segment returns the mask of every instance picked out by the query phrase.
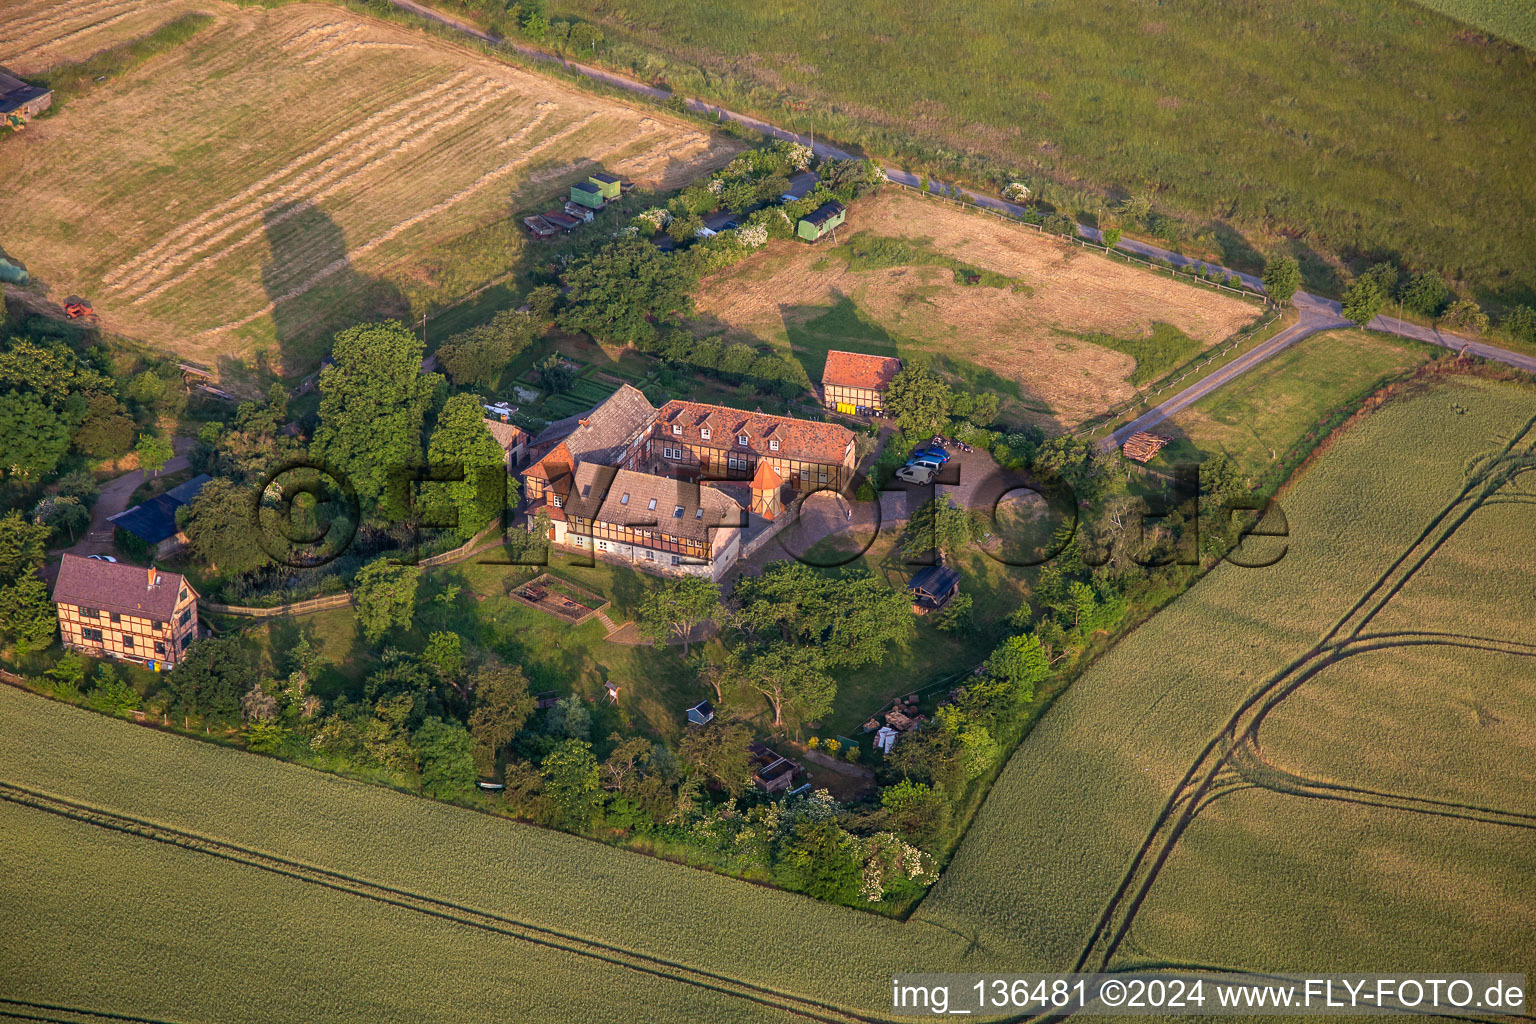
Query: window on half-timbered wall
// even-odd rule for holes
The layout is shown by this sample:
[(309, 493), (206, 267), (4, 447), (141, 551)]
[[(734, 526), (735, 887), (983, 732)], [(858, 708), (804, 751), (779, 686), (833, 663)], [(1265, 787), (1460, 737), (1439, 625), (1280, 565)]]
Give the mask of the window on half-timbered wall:
[(111, 623), (121, 623), (121, 617), (120, 613), (112, 612), (109, 617)]
[(132, 649), (135, 645), (134, 637), (132, 634), (124, 633), (122, 637), (123, 646), (128, 649)]
[(89, 627), (83, 627), (81, 630), (81, 635), (83, 639), (99, 643), (103, 642), (103, 635), (101, 630)]
[(186, 625), (190, 620), (192, 612), (190, 608), (182, 612), (178, 619), (178, 623), (181, 625)]
[(166, 654), (166, 647), (164, 643), (160, 641), (154, 641), (154, 650), (156, 654), (162, 655)]
[(83, 618), (97, 619), (101, 616), (99, 609), (87, 607), (81, 607), (78, 614)]

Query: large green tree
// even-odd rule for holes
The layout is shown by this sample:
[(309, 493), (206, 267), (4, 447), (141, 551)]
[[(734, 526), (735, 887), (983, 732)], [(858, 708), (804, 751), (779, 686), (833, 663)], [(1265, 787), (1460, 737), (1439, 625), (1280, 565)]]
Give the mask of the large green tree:
[(354, 580), (353, 591), (359, 621), (367, 638), (375, 643), (394, 628), (408, 629), (411, 624), (421, 571), (419, 567), (392, 562), (384, 557), (364, 565)]
[(773, 727), (786, 725), (786, 715), (796, 725), (819, 719), (831, 711), (837, 690), (836, 682), (825, 672), (825, 662), (818, 650), (775, 641), (759, 651), (733, 653), (726, 667), (727, 676), (743, 689), (757, 692), (765, 698), (773, 712)]
[(671, 638), (682, 640), (684, 658), (688, 656), (690, 642), (695, 629), (718, 614), (720, 606), (720, 591), (717, 584), (704, 577), (689, 577), (664, 583), (651, 589), (642, 603), (638, 621), (639, 631), (659, 649)]
[(950, 413), (951, 391), (948, 385), (928, 367), (918, 363), (910, 363), (892, 379), (884, 400), (886, 412), (894, 419), (900, 429), (910, 437), (926, 438), (940, 433), (947, 424)]
[(174, 450), (170, 439), (156, 434), (144, 433), (140, 437), (135, 449), (141, 467), (152, 475), (156, 475), (174, 455)]
[(235, 725), (241, 721), (240, 699), (257, 673), (256, 654), (251, 644), (237, 633), (200, 638), (191, 644), (184, 660), (173, 671), (163, 675), (170, 713), (181, 717), (188, 726), (192, 717), (201, 717), (206, 725)]
[(979, 541), (986, 533), (985, 519), (981, 513), (954, 505), (948, 495), (925, 502), (911, 517), (902, 545), (902, 553), (909, 558), (918, 558), (931, 551), (937, 551), (948, 560), (953, 560), (961, 553)]
[(503, 451), (485, 425), (484, 409), (478, 396), (468, 393), (451, 396), (440, 414), (428, 446), (428, 464), (435, 472), (462, 473), (463, 479), (426, 485), (423, 504), (437, 523), (452, 523), (461, 537), (468, 539), (501, 516), (510, 501), (515, 504), (515, 495), (509, 496), (509, 488), (515, 488), (506, 471)]
[(268, 557), (259, 540), (259, 524), (254, 521), (255, 505), (250, 490), (224, 477), (208, 481), (194, 500), (177, 511), (177, 523), (187, 536), (189, 549), (208, 567), (232, 574), (249, 571), (267, 563)]
[(741, 606), (731, 620), (750, 646), (776, 641), (810, 648), (828, 667), (851, 667), (881, 661), (892, 644), (910, 635), (914, 628), (908, 597), (864, 569), (833, 576), (798, 562), (783, 561), (771, 564), (761, 575), (742, 579), (734, 592)]
[(567, 330), (584, 331), (603, 341), (634, 343), (653, 335), (655, 323), (691, 314), (693, 282), (684, 262), (672, 257), (649, 242), (636, 238), (625, 238), (610, 243), (573, 267), (565, 274), (566, 306), (558, 320)]
[(464, 795), (473, 789), (476, 775), (474, 752), (475, 741), (462, 725), (433, 717), (424, 721), (413, 737), (413, 743), (420, 766), (421, 783), (424, 793), (437, 798), (447, 798)]
[(42, 564), (50, 531), (47, 526), (31, 522), (18, 510), (12, 510), (0, 517), (0, 584), (8, 584), (30, 573)]
[(39, 578), (28, 574), (0, 588), (0, 633), (17, 653), (28, 653), (44, 649), (52, 642), (56, 625), (56, 612), (50, 600), (46, 584)]
[(469, 718), (469, 729), (476, 742), (475, 757), (482, 771), (494, 769), (497, 757), (523, 727), (535, 710), (536, 700), (529, 692), (528, 681), (521, 668), (492, 660), (479, 668), (471, 677), (473, 703)]
[(320, 419), (310, 451), (314, 457), (348, 479), (362, 500), (393, 516), (403, 516), (405, 492), (403, 481), (422, 462), (422, 435), (426, 412), (440, 375), (420, 373), (423, 343), (399, 322), (357, 325), (336, 335), (333, 353), (335, 362), (320, 372)]
[(1272, 302), (1282, 305), (1290, 301), (1301, 285), (1302, 281), (1299, 263), (1292, 257), (1283, 255), (1272, 258), (1266, 262), (1262, 279), (1266, 293)]
[(752, 738), (752, 730), (741, 724), (725, 724), (716, 722), (703, 727), (689, 728), (679, 743), (679, 758), (694, 776), (717, 784), (733, 797), (741, 796), (752, 784), (751, 757), (748, 745)]
[(545, 781), (545, 791), (553, 802), (565, 827), (583, 832), (590, 826), (602, 799), (602, 789), (598, 762), (592, 753), (590, 743), (568, 738), (547, 754), (540, 765), (540, 773)]
[(68, 449), (70, 441), (70, 428), (63, 416), (35, 394), (18, 392), (0, 393), (0, 435), (4, 440), (0, 472), (24, 480), (37, 480), (52, 473)]
[(451, 337), (437, 349), (438, 361), (453, 384), (459, 387), (477, 386), (489, 389), (494, 387), (508, 364), (529, 347), (537, 332), (537, 326), (531, 314), (512, 310), (504, 310), (497, 313), (488, 324), (476, 326)]
[(1384, 306), (1386, 298), (1378, 279), (1372, 276), (1362, 276), (1351, 283), (1344, 293), (1342, 301), (1342, 312), (1344, 317), (1358, 324), (1365, 324), (1374, 319)]

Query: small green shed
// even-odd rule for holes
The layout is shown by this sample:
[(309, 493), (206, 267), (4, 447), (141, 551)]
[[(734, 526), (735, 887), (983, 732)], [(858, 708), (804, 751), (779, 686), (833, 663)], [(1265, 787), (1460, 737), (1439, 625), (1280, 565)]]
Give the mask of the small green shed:
[(617, 176), (604, 172), (598, 172), (591, 175), (588, 180), (599, 187), (605, 200), (617, 199), (621, 193), (621, 179)]
[(570, 188), (570, 201), (594, 210), (602, 208), (607, 201), (600, 186), (589, 180), (572, 184)]
[(798, 222), (797, 233), (800, 238), (813, 242), (827, 235), (844, 222), (846, 217), (846, 208), (842, 203), (834, 200), (826, 203), (804, 217)]

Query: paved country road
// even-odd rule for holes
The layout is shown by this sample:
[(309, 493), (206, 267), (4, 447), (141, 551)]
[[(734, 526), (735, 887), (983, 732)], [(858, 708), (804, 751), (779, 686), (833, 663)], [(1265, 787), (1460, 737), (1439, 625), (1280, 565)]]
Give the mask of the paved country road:
[[(1128, 435), (1183, 408), (1311, 333), (1350, 324), (1341, 316), (1339, 302), (1299, 291), (1292, 300), (1302, 315), (1297, 324), (1119, 430), (1113, 436)], [(575, 62), (565, 61), (535, 47), (506, 40), (410, 0), (391, 0), (395, 5), (495, 45), (507, 47), (532, 60), (548, 64), (557, 64), (586, 77), (647, 98), (665, 101), (675, 98), (672, 92), (623, 75)], [(1379, 315), (1366, 327), (1458, 350), (1464, 349), (1481, 358), (1536, 374), (1536, 358), (1459, 335)], [(689, 111), (749, 127), (767, 136), (811, 145), (816, 157), (846, 160), (855, 154), (751, 117), (687, 96), (682, 102)], [(1116, 248), (1147, 258), (1166, 260), (1176, 266), (1209, 267), (1240, 278), (1246, 285), (1263, 292), (1260, 278), (1206, 261), (1187, 257), (1140, 240), (1123, 238)], [(1027, 208), (998, 198), (930, 179), (927, 187), (932, 193), (951, 195), (987, 209), (1017, 218), (1025, 215)], [(917, 189), (923, 184), (921, 176), (894, 166), (881, 165), (888, 179)], [(1097, 243), (1102, 239), (1097, 228), (1078, 225), (1078, 235)]]
[(1104, 451), (1119, 446), (1131, 435), (1148, 429), (1188, 407), (1219, 387), (1306, 337), (1323, 330), (1333, 329), (1351, 324), (1340, 316), (1328, 316), (1317, 312), (1303, 311), (1297, 323), (1280, 332), (1220, 369), (1192, 385), (1136, 419), (1120, 427), (1099, 443)]
[[(82, 539), (67, 550), (76, 555), (109, 554), (113, 551), (113, 528), (108, 518), (126, 510), (133, 494), (145, 481), (145, 471), (136, 468), (101, 485), (96, 503), (92, 508), (91, 525)], [(184, 437), (173, 437), (173, 450), (178, 453), (165, 463), (157, 476), (162, 476), (187, 468), (189, 464), (187, 453), (192, 446), (192, 440)]]

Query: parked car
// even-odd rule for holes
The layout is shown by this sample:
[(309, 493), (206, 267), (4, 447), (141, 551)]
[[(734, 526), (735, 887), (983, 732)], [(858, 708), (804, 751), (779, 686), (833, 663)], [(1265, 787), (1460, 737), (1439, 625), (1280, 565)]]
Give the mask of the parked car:
[(924, 485), (933, 481), (939, 467), (928, 465), (913, 465), (909, 464), (898, 469), (895, 474), (896, 478), (910, 484)]
[(907, 467), (926, 467), (931, 469), (936, 473), (942, 468), (942, 464), (935, 460), (925, 457), (915, 457), (906, 464)]
[(724, 231), (738, 230), (740, 226), (738, 222), (732, 220), (724, 223), (719, 230)]
[(788, 203), (798, 201), (799, 197), (791, 193), (785, 193), (780, 196), (781, 202)]
[(94, 554), (86, 557), (92, 560), (98, 560), (116, 564), (117, 560), (114, 556)]
[(926, 447), (915, 450), (908, 462), (921, 458), (928, 459), (942, 464), (950, 460), (950, 455), (944, 449), (937, 447)]

